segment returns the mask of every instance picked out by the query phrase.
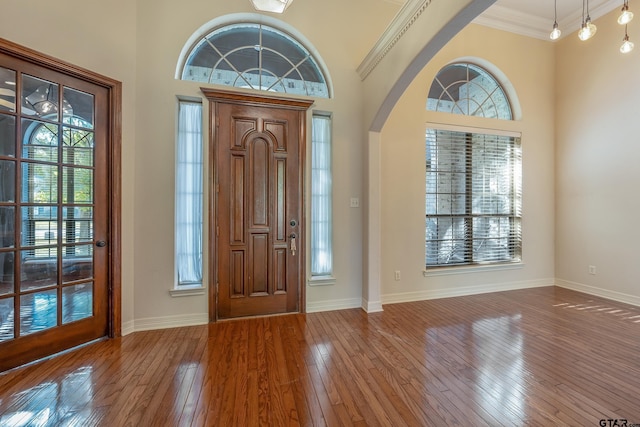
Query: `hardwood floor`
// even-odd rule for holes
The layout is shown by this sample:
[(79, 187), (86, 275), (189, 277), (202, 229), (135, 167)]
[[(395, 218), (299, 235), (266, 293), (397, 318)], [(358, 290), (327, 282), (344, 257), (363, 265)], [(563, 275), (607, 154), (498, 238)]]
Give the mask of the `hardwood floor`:
[(134, 333), (121, 339), (99, 342), (39, 363), (0, 375), (0, 426), (96, 426), (255, 426), (259, 425), (396, 426), (522, 426), (599, 426), (601, 419), (627, 419), (627, 424), (640, 423), (640, 308), (551, 287), (384, 306), (385, 312), (368, 315), (359, 309), (230, 321), (203, 326)]

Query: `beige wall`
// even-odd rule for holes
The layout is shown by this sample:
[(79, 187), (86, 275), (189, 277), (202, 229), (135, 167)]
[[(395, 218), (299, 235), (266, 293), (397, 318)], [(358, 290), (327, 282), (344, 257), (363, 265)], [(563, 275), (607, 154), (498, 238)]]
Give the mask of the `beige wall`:
[[(557, 52), (557, 79), (556, 220), (556, 275), (561, 285), (640, 304), (640, 264), (637, 259), (640, 230), (637, 226), (640, 199), (637, 186), (640, 181), (640, 121), (638, 115), (640, 84), (638, 77), (640, 70), (640, 22), (633, 21), (629, 26), (629, 36), (636, 44), (636, 50), (625, 56), (618, 51), (625, 29), (616, 23), (618, 10), (598, 19), (595, 23), (598, 27), (597, 36), (586, 42), (580, 42), (574, 33), (560, 41)], [(596, 275), (588, 274), (588, 265), (596, 266)]]
[[(168, 291), (173, 285), (174, 272), (173, 205), (176, 95), (200, 97), (200, 84), (175, 80), (174, 73), (179, 54), (188, 38), (203, 25), (216, 17), (232, 13), (254, 13), (248, 0), (235, 2), (223, 0), (192, 0), (187, 7), (176, 1), (139, 0), (137, 28), (137, 96), (136, 150), (138, 154), (135, 171), (136, 181), (135, 224), (135, 316), (138, 327), (156, 327), (163, 318), (170, 323), (173, 315), (177, 322), (189, 315), (196, 322), (207, 315), (207, 301), (205, 296), (171, 298)], [(362, 97), (360, 80), (355, 69), (398, 9), (398, 5), (382, 2), (331, 0), (327, 2), (295, 2), (284, 15), (268, 15), (281, 20), (303, 34), (315, 47), (326, 64), (332, 79), (335, 97), (329, 100), (317, 100), (312, 108), (333, 113), (334, 157), (334, 248), (336, 284), (330, 286), (307, 287), (307, 305), (310, 310), (339, 305), (359, 306), (362, 286), (362, 209), (349, 208), (350, 197), (362, 197), (363, 177), (363, 160), (361, 155), (364, 138), (362, 128)], [(367, 7), (367, 19), (352, 19)], [(339, 8), (343, 11), (338, 14), (334, 12)]]
[[(638, 202), (632, 186), (640, 173), (632, 160), (639, 159), (635, 140), (640, 122), (632, 116), (640, 85), (633, 83), (640, 60), (637, 55), (622, 59), (616, 50), (622, 35), (619, 29), (602, 25), (596, 38), (584, 46), (566, 38), (557, 45), (470, 25), (438, 54), (406, 91), (383, 129), (382, 293), (386, 300), (412, 299), (501, 288), (547, 284), (554, 278), (554, 259), (558, 279), (639, 297), (633, 243), (638, 240), (631, 226)], [(176, 96), (200, 97), (199, 84), (174, 80), (176, 60), (186, 40), (202, 25), (222, 14), (252, 11), (248, 1), (192, 0), (188, 5), (166, 0), (112, 1), (107, 3), (67, 0), (52, 3), (26, 0), (4, 2), (0, 23), (2, 37), (123, 82), (123, 329), (167, 326), (203, 319), (207, 312), (206, 296), (171, 298), (168, 292), (174, 279), (173, 204)], [(502, 71), (511, 81), (522, 105), (523, 120), (499, 124), (523, 133), (524, 241), (524, 264), (521, 269), (424, 277), (424, 130), (426, 121), (465, 123), (480, 127), (495, 127), (495, 122), (425, 112), (424, 105), (429, 84), (443, 64), (464, 56), (483, 58)], [(335, 99), (317, 101), (313, 108), (334, 113), (334, 146), (335, 286), (306, 288), (309, 309), (359, 305), (363, 286), (363, 211), (348, 207), (351, 196), (364, 200), (365, 154), (363, 86), (355, 70), (400, 7), (392, 2), (361, 0), (295, 3), (279, 18), (305, 35), (325, 61), (334, 83)], [(555, 72), (558, 77), (557, 167), (554, 171)], [(588, 263), (598, 266), (597, 276), (586, 276)], [(393, 271), (401, 270), (402, 281), (393, 281)], [(554, 212), (557, 244), (554, 258)], [(625, 116), (632, 122), (619, 127)], [(621, 89), (620, 82), (633, 84)], [(584, 106), (591, 100), (597, 107)]]
[(124, 325), (134, 320), (134, 244), (134, 209), (135, 185), (134, 172), (136, 156), (135, 138), (136, 122), (136, 20), (137, 12), (135, 3), (127, 0), (114, 0), (107, 3), (79, 0), (62, 0), (54, 2), (45, 2), (33, 0), (3, 2), (0, 17), (0, 37), (117, 80), (123, 82), (123, 103), (122, 171), (123, 192), (122, 196), (123, 260), (122, 269), (123, 281), (122, 316)]
[[(411, 84), (394, 109), (382, 132), (382, 303), (472, 293), (511, 288), (553, 284), (554, 272), (554, 107), (554, 46), (548, 42), (523, 37), (475, 25), (467, 27), (439, 52)], [(505, 270), (485, 269), (475, 270), (470, 274), (463, 269), (457, 273), (424, 277), (425, 201), (425, 153), (424, 136), (427, 122), (457, 124), (485, 128), (499, 128), (522, 133), (523, 159), (523, 260), (521, 268)], [(429, 112), (425, 108), (428, 90), (435, 75), (443, 66), (462, 57), (478, 58), (491, 64), (507, 76), (518, 96), (522, 112), (522, 120), (509, 122)], [(401, 281), (394, 280), (394, 271), (401, 271)]]

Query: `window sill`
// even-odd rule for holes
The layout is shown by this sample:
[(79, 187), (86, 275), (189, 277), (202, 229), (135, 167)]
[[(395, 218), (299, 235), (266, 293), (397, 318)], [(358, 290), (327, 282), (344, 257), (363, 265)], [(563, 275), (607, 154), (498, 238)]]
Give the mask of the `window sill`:
[(525, 264), (521, 262), (511, 263), (487, 265), (458, 266), (454, 267), (443, 267), (435, 269), (425, 270), (423, 272), (423, 276), (426, 277), (463, 274), (468, 274), (486, 272), (508, 270), (514, 270), (523, 268)]
[(194, 285), (190, 286), (184, 286), (176, 288), (169, 290), (170, 295), (173, 297), (178, 297), (193, 296), (204, 295), (206, 291), (205, 287), (201, 285)]
[(309, 286), (326, 286), (335, 285), (336, 281), (336, 279), (332, 276), (312, 276), (307, 282)]

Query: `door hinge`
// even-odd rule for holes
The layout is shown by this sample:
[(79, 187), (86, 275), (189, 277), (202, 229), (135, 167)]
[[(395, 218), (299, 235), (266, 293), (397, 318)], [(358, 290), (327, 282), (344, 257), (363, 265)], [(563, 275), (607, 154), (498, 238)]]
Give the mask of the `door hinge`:
[(219, 236), (219, 226), (216, 226), (216, 236)]
[(220, 185), (218, 184), (216, 184), (216, 193), (219, 193), (220, 189)]

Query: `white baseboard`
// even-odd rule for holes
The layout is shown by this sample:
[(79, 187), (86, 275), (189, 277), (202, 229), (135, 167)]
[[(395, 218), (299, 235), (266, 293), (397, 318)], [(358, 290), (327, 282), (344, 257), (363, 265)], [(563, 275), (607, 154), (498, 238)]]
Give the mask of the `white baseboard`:
[(549, 279), (505, 283), (499, 284), (482, 285), (436, 290), (430, 290), (390, 294), (382, 295), (382, 304), (389, 304), (427, 300), (489, 293), (540, 287), (554, 286), (555, 280), (551, 278)]
[(363, 298), (361, 307), (365, 312), (370, 313), (382, 312), (383, 310), (382, 301), (373, 301), (373, 302), (366, 300), (368, 299)]
[(603, 298), (636, 306), (640, 306), (640, 297), (618, 292), (573, 282), (560, 279), (556, 279), (555, 284), (559, 287), (565, 288), (595, 296)]
[(134, 332), (142, 331), (181, 327), (203, 325), (207, 324), (209, 321), (208, 313), (199, 313), (197, 314), (171, 316), (137, 319), (134, 322)]
[(310, 313), (328, 311), (356, 308), (362, 308), (362, 300), (358, 298), (353, 298), (351, 299), (331, 300), (325, 301), (306, 303), (306, 312)]
[(123, 322), (122, 325), (122, 335), (125, 336), (130, 334), (134, 332), (135, 330), (135, 321), (131, 321)]

